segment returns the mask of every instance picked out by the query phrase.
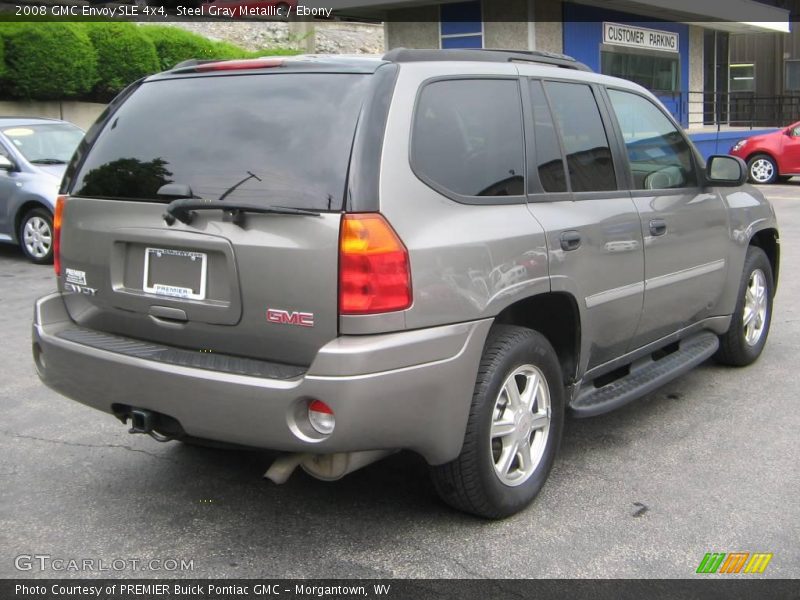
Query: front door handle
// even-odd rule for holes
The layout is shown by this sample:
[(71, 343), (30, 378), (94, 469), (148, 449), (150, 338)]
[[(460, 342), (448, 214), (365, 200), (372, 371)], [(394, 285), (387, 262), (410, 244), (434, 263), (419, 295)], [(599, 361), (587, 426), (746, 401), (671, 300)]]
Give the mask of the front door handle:
[(667, 231), (667, 226), (666, 222), (662, 219), (652, 219), (649, 224), (649, 229), (652, 236), (656, 237), (665, 235)]
[(577, 231), (564, 231), (560, 237), (560, 244), (563, 251), (573, 251), (578, 249), (581, 244), (581, 234)]

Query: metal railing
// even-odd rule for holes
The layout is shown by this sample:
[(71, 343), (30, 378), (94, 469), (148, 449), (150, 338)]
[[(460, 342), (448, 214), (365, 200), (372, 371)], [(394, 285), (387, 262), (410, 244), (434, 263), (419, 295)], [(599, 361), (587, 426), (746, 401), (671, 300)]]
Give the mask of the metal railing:
[(697, 125), (701, 123), (705, 126), (759, 128), (779, 127), (800, 121), (800, 92), (777, 95), (760, 95), (750, 92), (728, 92), (724, 93), (714, 92), (688, 91), (690, 92), (655, 92), (681, 123)]

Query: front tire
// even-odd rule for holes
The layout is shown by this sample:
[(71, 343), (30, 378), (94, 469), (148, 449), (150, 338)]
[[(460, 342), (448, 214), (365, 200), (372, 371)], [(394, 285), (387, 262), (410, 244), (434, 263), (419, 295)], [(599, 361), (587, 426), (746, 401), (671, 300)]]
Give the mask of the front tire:
[(51, 212), (43, 208), (35, 208), (26, 213), (21, 221), (18, 234), (20, 246), (26, 257), (35, 264), (49, 264), (53, 262), (53, 225)]
[(500, 325), (491, 329), (480, 365), (461, 454), (449, 463), (431, 468), (431, 475), (436, 490), (444, 501), (457, 509), (482, 517), (496, 519), (513, 515), (527, 506), (541, 490), (553, 465), (562, 434), (564, 418), (564, 389), (561, 369), (555, 352), (546, 338), (537, 332), (521, 327)]
[(771, 156), (764, 154), (759, 154), (752, 157), (748, 162), (748, 173), (750, 181), (757, 184), (771, 184), (777, 181), (779, 174), (778, 167), (775, 161)]
[(747, 251), (738, 299), (728, 332), (720, 337), (720, 346), (714, 358), (720, 363), (733, 366), (746, 366), (756, 361), (762, 352), (768, 336), (771, 321), (774, 290), (773, 274), (771, 264), (767, 256), (761, 248), (750, 246)]

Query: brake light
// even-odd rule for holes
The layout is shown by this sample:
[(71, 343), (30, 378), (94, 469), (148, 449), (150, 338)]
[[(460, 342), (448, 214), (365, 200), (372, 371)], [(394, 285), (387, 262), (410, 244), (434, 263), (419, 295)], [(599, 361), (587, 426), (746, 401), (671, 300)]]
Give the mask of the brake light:
[(68, 196), (64, 195), (59, 195), (57, 198), (53, 222), (53, 250), (54, 268), (56, 276), (60, 276), (61, 272), (61, 257), (60, 255), (61, 233), (64, 207), (67, 200)]
[(254, 69), (278, 67), (284, 63), (284, 58), (260, 58), (254, 59), (231, 60), (207, 63), (198, 65), (194, 68), (197, 72)]
[(404, 245), (387, 221), (379, 213), (349, 214), (343, 217), (340, 244), (339, 297), (340, 314), (373, 314), (407, 309), (412, 304), (411, 282), (408, 253)]

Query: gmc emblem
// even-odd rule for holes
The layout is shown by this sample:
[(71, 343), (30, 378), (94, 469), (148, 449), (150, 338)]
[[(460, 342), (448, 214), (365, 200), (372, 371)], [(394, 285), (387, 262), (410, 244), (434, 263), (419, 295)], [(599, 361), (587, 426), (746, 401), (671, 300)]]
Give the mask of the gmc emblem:
[(295, 312), (289, 312), (285, 310), (268, 308), (266, 312), (266, 318), (268, 322), (280, 324), (295, 325), (305, 327), (314, 327), (314, 317), (313, 313)]

